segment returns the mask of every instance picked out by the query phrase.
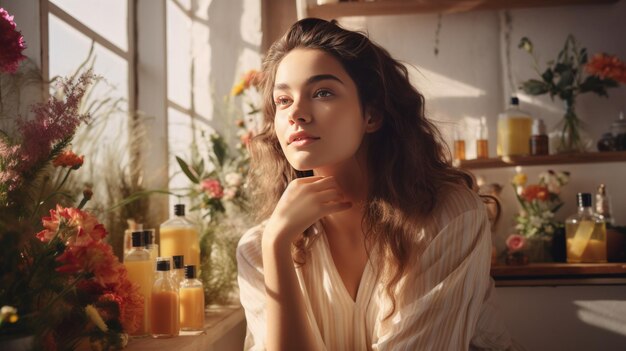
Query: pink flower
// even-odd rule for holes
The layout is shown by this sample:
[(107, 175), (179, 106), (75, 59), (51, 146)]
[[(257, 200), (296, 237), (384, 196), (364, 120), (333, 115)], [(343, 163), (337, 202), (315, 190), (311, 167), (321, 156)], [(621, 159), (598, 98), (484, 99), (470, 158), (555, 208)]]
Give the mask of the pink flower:
[(521, 251), (525, 246), (525, 242), (526, 240), (524, 236), (516, 234), (510, 234), (506, 241), (506, 245), (510, 253)]
[(87, 212), (72, 208), (67, 208), (57, 205), (56, 209), (50, 210), (50, 216), (42, 219), (44, 229), (35, 236), (42, 241), (46, 242), (50, 241), (60, 229), (61, 238), (70, 245), (83, 246), (89, 245), (91, 241), (98, 241), (105, 237), (107, 233), (103, 225), (99, 223), (96, 217)]
[(32, 111), (35, 116), (32, 120), (19, 119), (17, 123), (21, 136), (20, 154), (22, 155), (18, 171), (25, 172), (33, 165), (43, 159), (48, 157), (53, 145), (58, 142), (73, 136), (80, 123), (86, 121), (90, 118), (89, 114), (79, 114), (80, 103), (88, 87), (95, 78), (91, 71), (83, 73), (76, 82), (68, 79), (62, 81), (61, 85), (65, 99), (61, 100), (53, 96), (46, 102), (34, 105)]
[(0, 73), (15, 73), (19, 67), (19, 63), (27, 57), (22, 54), (22, 52), (25, 48), (24, 39), (20, 32), (16, 30), (16, 25), (12, 17), (7, 11), (0, 7), (0, 49)]
[(209, 198), (213, 198), (218, 199), (222, 198), (224, 194), (224, 192), (223, 188), (218, 180), (214, 179), (204, 179), (201, 184), (202, 188), (205, 192)]

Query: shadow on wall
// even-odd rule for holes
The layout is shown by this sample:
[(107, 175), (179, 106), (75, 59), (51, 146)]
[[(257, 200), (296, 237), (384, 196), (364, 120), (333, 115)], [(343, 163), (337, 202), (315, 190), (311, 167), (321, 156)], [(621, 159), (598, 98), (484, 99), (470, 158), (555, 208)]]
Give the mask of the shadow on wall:
[(556, 287), (497, 288), (500, 308), (504, 321), (512, 335), (529, 350), (601, 350), (606, 351), (623, 350), (626, 343), (626, 302), (623, 297), (626, 293), (626, 286), (586, 286), (566, 287)]

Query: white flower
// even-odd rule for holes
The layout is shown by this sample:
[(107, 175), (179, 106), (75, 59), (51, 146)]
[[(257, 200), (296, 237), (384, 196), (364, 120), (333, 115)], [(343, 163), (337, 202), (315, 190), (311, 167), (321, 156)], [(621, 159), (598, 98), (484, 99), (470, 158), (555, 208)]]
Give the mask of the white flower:
[(233, 187), (237, 187), (241, 185), (243, 181), (243, 178), (239, 173), (231, 172), (225, 175), (225, 181), (226, 185)]
[(531, 216), (529, 220), (529, 224), (533, 227), (539, 227), (543, 224), (543, 220), (541, 217), (533, 216), (535, 215)]
[(85, 307), (85, 311), (87, 315), (90, 319), (101, 331), (106, 332), (108, 331), (108, 328), (104, 321), (97, 310), (93, 305), (90, 304)]
[(237, 193), (237, 188), (235, 187), (228, 187), (224, 189), (223, 198), (225, 200), (231, 200), (235, 198)]

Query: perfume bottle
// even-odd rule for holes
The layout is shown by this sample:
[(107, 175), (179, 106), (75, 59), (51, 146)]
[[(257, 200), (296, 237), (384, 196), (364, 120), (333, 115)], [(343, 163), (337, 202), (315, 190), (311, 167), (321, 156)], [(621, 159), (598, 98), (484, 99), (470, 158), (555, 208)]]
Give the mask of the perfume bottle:
[(488, 144), (488, 129), (486, 123), (486, 117), (482, 116), (480, 120), (479, 128), (477, 132), (476, 145), (476, 159), (484, 159), (489, 157)]
[(196, 225), (191, 221), (185, 217), (185, 204), (176, 204), (174, 207), (175, 216), (160, 225), (160, 250), (161, 256), (170, 257), (180, 255), (184, 256), (186, 264), (200, 266), (200, 254), (199, 231)]
[(152, 288), (150, 308), (151, 322), (151, 334), (153, 338), (166, 338), (178, 336), (180, 328), (180, 303), (178, 289), (174, 284), (171, 278), (170, 268), (170, 258), (158, 257), (156, 265), (157, 270), (156, 279)]
[(148, 250), (146, 250), (143, 241), (143, 231), (134, 231), (131, 236), (131, 242), (132, 248), (124, 257), (124, 266), (126, 267), (129, 281), (138, 285), (140, 294), (144, 297), (144, 315), (139, 327), (132, 335), (147, 335), (150, 330), (150, 308), (149, 310), (153, 281), (153, 264)]
[(603, 217), (593, 211), (591, 197), (591, 193), (578, 193), (577, 196), (578, 209), (577, 213), (567, 218), (565, 222), (566, 230), (566, 239), (567, 263), (596, 263), (607, 262), (606, 225)]
[(202, 282), (196, 278), (196, 267), (193, 265), (188, 265), (184, 267), (185, 273), (185, 279), (181, 282), (179, 291), (180, 299), (180, 316), (181, 330), (202, 330), (204, 327), (204, 319), (205, 315), (204, 304), (204, 290)]
[(614, 219), (612, 215), (612, 207), (610, 195), (606, 192), (606, 188), (605, 184), (600, 184), (597, 191), (596, 196), (596, 212), (603, 216), (606, 223), (612, 225), (614, 224)]

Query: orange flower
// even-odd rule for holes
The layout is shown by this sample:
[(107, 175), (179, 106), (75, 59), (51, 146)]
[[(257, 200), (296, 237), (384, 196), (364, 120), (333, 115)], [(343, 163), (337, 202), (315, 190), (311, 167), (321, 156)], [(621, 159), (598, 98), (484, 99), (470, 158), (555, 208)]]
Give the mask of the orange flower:
[(602, 53), (598, 53), (585, 66), (586, 70), (589, 74), (597, 76), (603, 79), (611, 79), (622, 83), (626, 83), (626, 64), (615, 56)]
[(53, 166), (58, 167), (68, 167), (75, 170), (79, 169), (82, 165), (84, 160), (84, 156), (79, 156), (69, 150), (63, 152), (59, 155), (53, 160)]
[(537, 199), (537, 200), (544, 201), (548, 199), (549, 194), (548, 189), (544, 186), (533, 184), (526, 187), (522, 192), (522, 196), (525, 200), (530, 201)]

